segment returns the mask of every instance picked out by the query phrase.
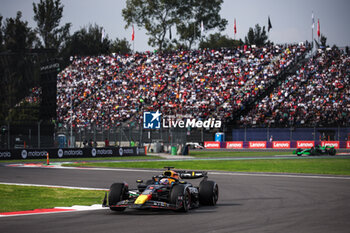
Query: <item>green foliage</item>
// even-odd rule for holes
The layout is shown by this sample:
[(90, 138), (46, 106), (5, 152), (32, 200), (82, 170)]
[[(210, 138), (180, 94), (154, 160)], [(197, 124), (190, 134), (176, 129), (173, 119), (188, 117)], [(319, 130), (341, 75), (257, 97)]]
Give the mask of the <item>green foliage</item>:
[(6, 121), (11, 121), (9, 122), (16, 121), (22, 122), (33, 121), (38, 121), (39, 119), (39, 103), (32, 103), (24, 102), (9, 111), (9, 115), (7, 117)]
[(4, 50), (7, 50), (18, 53), (24, 53), (26, 49), (29, 49), (33, 47), (33, 44), (36, 39), (36, 34), (32, 29), (28, 27), (28, 21), (21, 21), (22, 14), (19, 10), (15, 18), (6, 18), (5, 23), (1, 28), (1, 39), (4, 43)]
[(204, 48), (216, 49), (225, 48), (235, 48), (244, 44), (242, 40), (235, 40), (231, 39), (226, 36), (224, 36), (219, 33), (216, 33), (214, 34), (209, 35), (209, 38), (204, 41), (200, 42), (200, 43), (199, 47), (203, 49)]
[(63, 27), (59, 27), (62, 16), (63, 10), (63, 6), (59, 0), (42, 0), (37, 4), (33, 3), (34, 19), (37, 24), (37, 31), (41, 37), (44, 43), (44, 48), (55, 48), (59, 50), (69, 35), (69, 32), (71, 24), (67, 22)]
[(127, 0), (126, 4), (126, 8), (122, 9), (122, 14), (126, 23), (126, 28), (134, 24), (135, 24), (139, 27), (144, 27), (146, 30), (149, 37), (148, 44), (152, 46), (158, 46), (158, 49), (161, 50), (169, 44), (169, 39), (165, 37), (171, 26), (175, 24), (178, 19), (177, 9), (182, 1), (172, 0)]
[(245, 44), (251, 45), (262, 46), (266, 44), (268, 39), (268, 37), (266, 33), (265, 27), (264, 25), (262, 29), (259, 25), (260, 24), (256, 24), (254, 29), (250, 27), (248, 31), (247, 35), (245, 38)]
[(120, 39), (116, 38), (115, 42), (114, 40), (110, 47), (110, 52), (112, 53), (125, 54), (129, 54), (133, 51), (131, 51), (131, 46), (129, 42), (124, 38), (125, 39)]
[[(122, 14), (126, 23), (126, 29), (135, 23), (139, 27), (145, 28), (149, 37), (148, 45), (157, 46), (159, 51), (176, 47), (185, 47), (190, 49), (194, 42), (199, 39), (204, 35), (200, 35), (201, 27), (200, 25), (202, 21), (205, 30), (210, 30), (215, 28), (219, 28), (219, 30), (224, 30), (227, 24), (227, 20), (221, 19), (219, 12), (221, 9), (222, 0), (207, 0), (209, 1), (193, 0), (189, 1), (183, 0), (127, 0), (126, 7), (122, 10)], [(170, 31), (174, 25), (179, 36), (178, 40), (170, 38)], [(169, 38), (165, 37), (169, 32)]]
[(90, 24), (89, 26), (82, 28), (74, 33), (69, 39), (64, 49), (64, 53), (70, 56), (77, 55), (85, 56), (88, 55), (93, 55), (108, 54), (111, 43), (107, 35), (102, 41), (102, 34), (103, 28), (97, 25), (98, 24), (92, 25)]
[(177, 32), (179, 35), (179, 41), (184, 43), (184, 46), (190, 49), (195, 42), (203, 37), (201, 29), (201, 23), (203, 23), (203, 32), (217, 28), (221, 31), (225, 29), (228, 22), (226, 19), (222, 19), (220, 15), (221, 5), (223, 2), (223, 0), (209, 0), (205, 1), (197, 0), (192, 1), (184, 1), (178, 11), (180, 19), (176, 24)]
[(0, 120), (4, 120), (8, 117), (9, 109), (13, 108), (17, 104), (20, 99), (24, 98), (28, 91), (29, 87), (31, 87), (35, 81), (35, 65), (33, 61), (33, 57), (26, 55), (27, 50), (33, 48), (34, 42), (37, 38), (35, 32), (28, 26), (28, 22), (21, 20), (22, 14), (19, 10), (15, 18), (7, 18), (3, 25), (1, 19), (1, 40), (4, 42), (1, 45), (3, 51), (8, 51), (8, 54), (3, 56), (0, 65), (0, 76), (2, 85), (0, 85)]

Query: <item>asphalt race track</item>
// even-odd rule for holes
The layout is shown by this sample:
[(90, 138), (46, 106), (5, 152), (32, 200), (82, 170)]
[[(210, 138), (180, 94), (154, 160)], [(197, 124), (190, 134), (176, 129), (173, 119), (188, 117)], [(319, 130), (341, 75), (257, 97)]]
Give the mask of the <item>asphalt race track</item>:
[[(0, 232), (9, 233), (37, 233), (44, 232), (57, 233), (82, 232), (86, 233), (105, 232), (140, 232), (144, 233), (157, 232), (278, 232), (349, 232), (350, 226), (350, 177), (320, 176), (294, 175), (289, 176), (281, 175), (230, 173), (209, 172), (209, 178), (216, 181), (219, 185), (220, 192), (217, 207), (204, 207), (185, 213), (176, 213), (169, 211), (149, 211), (127, 210), (121, 213), (113, 212), (108, 209), (77, 212), (8, 217), (0, 218)], [(20, 168), (0, 166), (0, 182), (58, 185), (98, 188), (108, 188), (113, 182), (126, 181), (134, 188), (136, 178), (141, 178), (145, 180), (160, 172), (154, 171), (96, 170), (51, 169), (45, 168)]]

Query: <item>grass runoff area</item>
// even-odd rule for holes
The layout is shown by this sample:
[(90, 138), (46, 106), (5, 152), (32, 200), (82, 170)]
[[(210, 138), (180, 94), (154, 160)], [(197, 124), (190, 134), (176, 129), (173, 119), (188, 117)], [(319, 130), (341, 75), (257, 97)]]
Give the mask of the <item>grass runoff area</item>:
[[(166, 166), (172, 166), (177, 169), (196, 170), (212, 170), (221, 171), (244, 172), (256, 172), (279, 173), (329, 174), (332, 175), (350, 175), (350, 159), (340, 158), (308, 157), (299, 157), (295, 156), (291, 157), (276, 158), (272, 155), (281, 155), (292, 154), (292, 152), (269, 151), (267, 152), (248, 152), (212, 151), (191, 151), (190, 155), (197, 158), (202, 158), (209, 157), (215, 159), (205, 160), (167, 161), (151, 161), (119, 162), (115, 163), (111, 162), (105, 162), (101, 163), (97, 162), (87, 163), (64, 164), (63, 166), (82, 167), (100, 167), (123, 168), (134, 168), (157, 169), (162, 169)], [(226, 157), (242, 157), (242, 160), (230, 160)], [(273, 156), (270, 158), (258, 158), (262, 156)]]
[(40, 209), (50, 208), (62, 206), (65, 207), (69, 207), (75, 205), (89, 205), (102, 203), (106, 191), (85, 190), (81, 190), (62, 188), (37, 187), (29, 186), (5, 185), (0, 184), (0, 191), (1, 195), (0, 202), (0, 212), (7, 212)]

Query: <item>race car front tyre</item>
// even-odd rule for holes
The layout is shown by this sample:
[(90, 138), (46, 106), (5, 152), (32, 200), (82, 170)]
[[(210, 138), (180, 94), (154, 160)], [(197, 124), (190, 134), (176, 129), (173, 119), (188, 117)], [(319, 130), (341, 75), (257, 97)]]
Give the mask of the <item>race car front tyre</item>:
[(191, 195), (188, 189), (183, 185), (176, 185), (172, 187), (170, 195), (170, 203), (176, 205), (178, 205), (178, 202), (181, 198), (178, 197), (182, 196), (182, 206), (178, 209), (176, 211), (186, 212), (190, 209), (191, 205)]
[(332, 156), (336, 155), (336, 150), (334, 148), (330, 148), (332, 149), (329, 149), (328, 153), (330, 153), (328, 154)]
[(213, 181), (202, 181), (199, 186), (199, 201), (201, 205), (208, 205), (215, 206), (218, 199), (219, 193), (219, 189), (217, 184)]
[[(115, 205), (120, 201), (124, 200), (128, 194), (128, 187), (123, 183), (113, 183), (110, 188), (110, 190), (108, 196), (108, 200), (109, 206), (111, 206)], [(116, 211), (124, 211), (125, 209), (125, 207), (110, 207), (111, 210)]]

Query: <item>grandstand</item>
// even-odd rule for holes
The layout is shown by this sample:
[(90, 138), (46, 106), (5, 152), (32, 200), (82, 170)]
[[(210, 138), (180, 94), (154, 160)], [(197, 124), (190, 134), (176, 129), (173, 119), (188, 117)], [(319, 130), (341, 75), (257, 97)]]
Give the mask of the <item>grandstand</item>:
[[(140, 124), (142, 120), (142, 112), (159, 110), (165, 115), (182, 115), (192, 116), (199, 119), (216, 118), (228, 123), (233, 120), (233, 114), (260, 95), (269, 87), (277, 81), (276, 77), (285, 71), (296, 61), (305, 55), (308, 50), (304, 45), (289, 45), (287, 46), (267, 46), (260, 48), (251, 47), (245, 50), (243, 47), (232, 50), (223, 49), (219, 50), (177, 51), (170, 53), (148, 53), (123, 56), (75, 57), (71, 65), (61, 72), (58, 77), (58, 102), (58, 121), (64, 126), (72, 125), (81, 127), (94, 125), (104, 127), (112, 125), (120, 125), (124, 122), (134, 122)], [(69, 110), (72, 104), (74, 111), (71, 119)]]
[[(275, 140), (333, 140), (346, 141), (348, 136), (348, 128), (350, 124), (350, 89), (348, 84), (350, 76), (350, 56), (337, 48), (318, 50), (312, 53), (308, 44), (301, 43), (288, 45), (267, 45), (263, 47), (245, 46), (234, 49), (179, 51), (155, 53), (146, 52), (129, 55), (113, 54), (109, 55), (78, 57), (71, 57), (71, 64), (58, 74), (57, 83), (57, 133), (72, 136), (76, 146), (83, 146), (83, 141), (93, 140), (99, 147), (107, 137), (112, 145), (135, 142), (139, 144), (156, 142), (164, 142), (172, 144), (182, 144), (187, 141), (197, 142), (212, 141), (216, 132), (225, 132), (226, 140), (239, 141), (260, 140), (269, 141), (273, 136)], [(202, 130), (190, 129), (164, 129), (150, 132), (142, 129), (143, 112), (159, 110), (165, 116), (171, 116), (178, 119), (187, 118), (199, 120), (214, 118), (223, 121), (221, 129)], [(40, 102), (41, 88), (31, 88), (31, 95), (21, 101)]]

